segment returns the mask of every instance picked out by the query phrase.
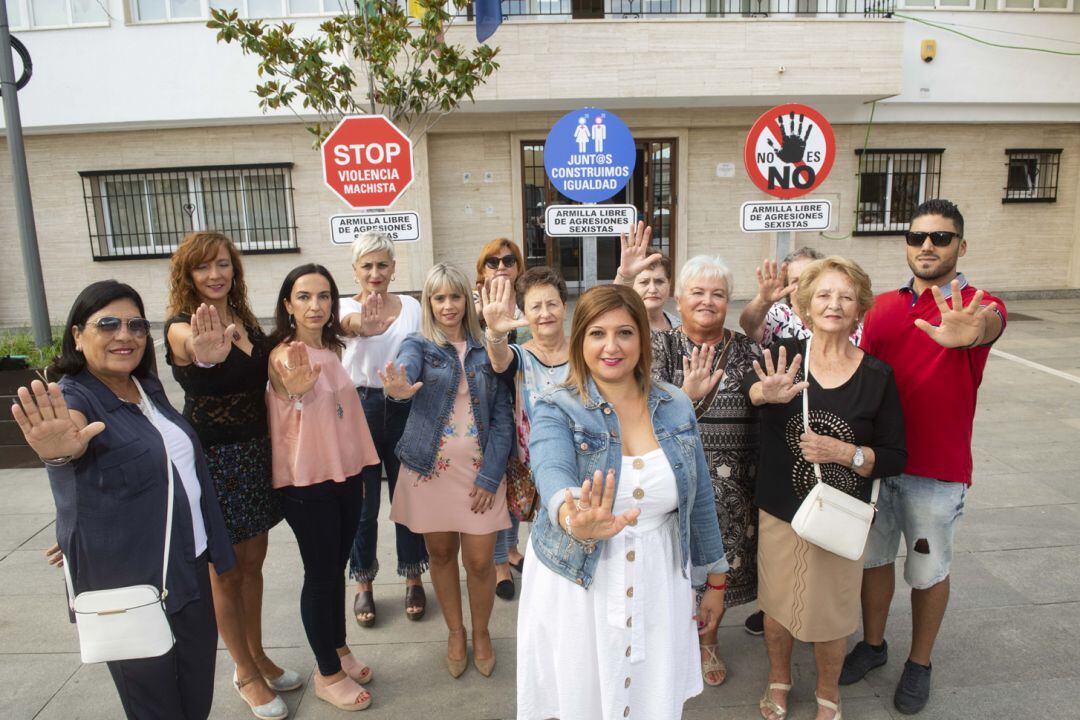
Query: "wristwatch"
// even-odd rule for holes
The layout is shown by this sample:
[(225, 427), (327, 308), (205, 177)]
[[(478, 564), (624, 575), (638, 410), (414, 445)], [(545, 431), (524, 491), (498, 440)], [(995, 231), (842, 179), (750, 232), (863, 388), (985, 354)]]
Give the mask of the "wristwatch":
[(857, 445), (852, 459), (852, 468), (855, 469), (861, 468), (864, 465), (865, 459), (862, 447)]

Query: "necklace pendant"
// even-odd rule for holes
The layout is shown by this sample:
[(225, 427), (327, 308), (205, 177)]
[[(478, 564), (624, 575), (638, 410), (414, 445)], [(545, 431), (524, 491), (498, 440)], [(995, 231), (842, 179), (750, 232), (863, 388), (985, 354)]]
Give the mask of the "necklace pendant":
[(338, 402), (337, 405), (337, 415), (339, 419), (342, 419), (344, 415), (342, 406), (340, 402)]

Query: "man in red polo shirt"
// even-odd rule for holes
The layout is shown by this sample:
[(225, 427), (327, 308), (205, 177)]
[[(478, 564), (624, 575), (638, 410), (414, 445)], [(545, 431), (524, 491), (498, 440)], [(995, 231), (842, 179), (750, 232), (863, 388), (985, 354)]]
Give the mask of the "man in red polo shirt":
[(860, 347), (893, 367), (904, 413), (908, 458), (904, 474), (882, 480), (876, 517), (867, 542), (862, 590), (864, 637), (846, 657), (839, 684), (853, 684), (887, 660), (885, 628), (894, 588), (894, 569), (901, 533), (907, 546), (904, 579), (911, 586), (912, 636), (910, 652), (894, 696), (895, 707), (905, 715), (920, 712), (929, 700), (932, 649), (947, 607), (954, 532), (972, 476), (971, 437), (977, 394), (991, 345), (999, 338), (1005, 326), (1006, 312), (1003, 302), (972, 286), (956, 269), (957, 260), (967, 252), (963, 217), (955, 204), (937, 198), (923, 203), (916, 209), (906, 237), (907, 262), (914, 276), (903, 288), (879, 294), (865, 321)]

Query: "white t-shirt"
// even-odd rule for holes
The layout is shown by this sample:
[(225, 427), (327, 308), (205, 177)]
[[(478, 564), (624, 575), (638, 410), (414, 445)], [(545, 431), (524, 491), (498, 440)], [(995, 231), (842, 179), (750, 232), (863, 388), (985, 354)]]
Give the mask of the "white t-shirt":
[[(207, 535), (201, 508), (201, 487), (197, 474), (193, 444), (188, 436), (176, 424), (169, 420), (154, 408), (148, 417), (162, 436), (188, 500), (192, 520), (195, 550), (195, 558), (207, 550)], [(174, 483), (177, 478), (174, 474)]]
[[(382, 388), (382, 382), (377, 371), (383, 369), (386, 363), (395, 359), (401, 344), (408, 335), (420, 330), (421, 310), (420, 303), (409, 295), (397, 295), (401, 302), (401, 309), (393, 324), (380, 336), (344, 338), (346, 345), (341, 360), (356, 387)], [(339, 317), (342, 322), (349, 315), (361, 312), (361, 304), (352, 297), (341, 297), (339, 301)]]

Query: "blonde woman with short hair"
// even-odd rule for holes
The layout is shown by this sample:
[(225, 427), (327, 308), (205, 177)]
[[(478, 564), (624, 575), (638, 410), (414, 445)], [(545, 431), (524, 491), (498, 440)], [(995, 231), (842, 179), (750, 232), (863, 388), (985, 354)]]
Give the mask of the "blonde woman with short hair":
[[(408, 404), (394, 402), (385, 395), (379, 370), (396, 356), (406, 337), (419, 330), (421, 314), (420, 302), (407, 295), (388, 292), (396, 271), (394, 242), (384, 233), (370, 231), (361, 234), (352, 245), (352, 268), (360, 293), (339, 299), (339, 315), (345, 343), (342, 362), (356, 387), (380, 460), (378, 464), (366, 467), (362, 472), (365, 500), (350, 557), (349, 575), (357, 584), (352, 613), (360, 627), (373, 627), (377, 618), (372, 584), (379, 570), (377, 555), (378, 520), (381, 502), (381, 478), (385, 470), (389, 500), (393, 502), (399, 468), (395, 448), (403, 433), (409, 410)], [(397, 575), (405, 578), (405, 615), (410, 620), (419, 621), (426, 612), (426, 596), (421, 576), (428, 568), (428, 557), (422, 537), (400, 524), (395, 524)]]

